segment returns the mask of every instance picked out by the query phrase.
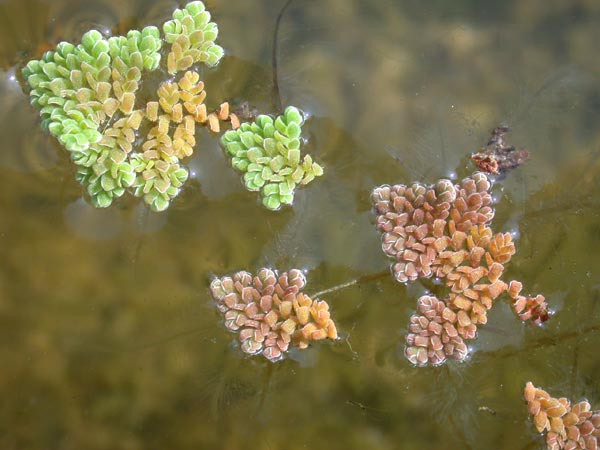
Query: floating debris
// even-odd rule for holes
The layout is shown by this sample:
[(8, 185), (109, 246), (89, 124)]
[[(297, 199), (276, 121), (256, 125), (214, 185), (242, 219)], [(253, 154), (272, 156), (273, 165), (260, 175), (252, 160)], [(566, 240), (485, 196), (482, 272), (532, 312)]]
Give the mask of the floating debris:
[(306, 155), (301, 160), (301, 128), (304, 122), (303, 114), (296, 108), (291, 106), (286, 109), (284, 114), (274, 119), (267, 115), (261, 115), (252, 123), (243, 123), (239, 129), (226, 132), (223, 136), (221, 141), (228, 154), (232, 157), (232, 167), (244, 173), (244, 181), (246, 188), (250, 191), (261, 191), (263, 205), (271, 210), (278, 210), (282, 204), (292, 204), (294, 197), (295, 189), (298, 184), (306, 185), (315, 178), (323, 174), (323, 168), (313, 160), (310, 155)]
[(553, 398), (545, 391), (536, 387), (530, 381), (526, 385), (524, 393), (529, 412), (532, 416), (536, 429), (541, 433), (546, 433), (547, 450), (595, 450), (599, 447), (600, 431), (600, 411), (591, 411), (591, 405), (585, 400), (573, 405), (567, 398)]
[(518, 150), (513, 146), (508, 146), (505, 141), (504, 134), (508, 132), (509, 128), (505, 126), (501, 126), (494, 129), (485, 149), (471, 155), (471, 159), (481, 171), (493, 175), (498, 175), (505, 174), (509, 171), (518, 167), (525, 163), (530, 157), (529, 152), (522, 149)]
[(330, 317), (329, 306), (325, 301), (313, 300), (301, 292), (306, 283), (306, 278), (300, 270), (293, 269), (280, 275), (270, 269), (262, 268), (255, 277), (244, 271), (237, 272), (233, 277), (215, 278), (211, 284), (211, 292), (219, 310), (223, 314), (226, 328), (238, 333), (242, 351), (251, 355), (261, 354), (272, 362), (282, 359), (291, 345), (304, 350), (312, 340), (337, 339), (336, 326)]
[(490, 192), (491, 184), (484, 173), (476, 173), (455, 186), (450, 180), (442, 179), (432, 186), (415, 183), (410, 186), (401, 185), (377, 187), (371, 195), (377, 217), (376, 224), (382, 235), (382, 250), (393, 259), (392, 271), (396, 280), (403, 283), (434, 276), (442, 280), (451, 291), (443, 301), (431, 296), (420, 297), (416, 314), (411, 317), (406, 342), (406, 357), (416, 365), (440, 364), (449, 359), (463, 360), (469, 352), (464, 341), (476, 338), (477, 325), (487, 323), (487, 311), (492, 308), (495, 299), (508, 290), (513, 301), (513, 307), (521, 320), (540, 324), (548, 319), (547, 305), (543, 296), (527, 297), (520, 295), (522, 284), (516, 281), (505, 282), (500, 279), (504, 271), (504, 264), (508, 263), (516, 251), (510, 233), (494, 233), (489, 226), (494, 214)]

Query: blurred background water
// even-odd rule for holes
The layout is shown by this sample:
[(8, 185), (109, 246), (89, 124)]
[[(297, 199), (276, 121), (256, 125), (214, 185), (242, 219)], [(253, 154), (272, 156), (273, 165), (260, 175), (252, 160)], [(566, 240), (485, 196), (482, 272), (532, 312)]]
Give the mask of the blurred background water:
[[(587, 399), (600, 408), (600, 218), (600, 57), (600, 2), (593, 0), (418, 1), (414, 0), (292, 0), (281, 16), (278, 36), (274, 36), (277, 19), (288, 0), (207, 0), (228, 55), (217, 69), (203, 72), (211, 103), (248, 101), (263, 113), (276, 113), (278, 99), (273, 90), (272, 55), (275, 41), (281, 102), (301, 108), (312, 116), (305, 127), (309, 151), (326, 167), (326, 175), (298, 193), (294, 206), (274, 214), (259, 206), (256, 195), (246, 192), (220, 149), (216, 138), (203, 133), (189, 165), (194, 175), (168, 212), (155, 215), (131, 200), (107, 210), (94, 210), (84, 197), (66, 153), (39, 125), (37, 111), (30, 107), (16, 76), (21, 64), (64, 39), (76, 43), (89, 28), (115, 33), (168, 20), (177, 0), (5, 0), (0, 3), (0, 299), (0, 448), (5, 449), (301, 449), (443, 449), (520, 450), (545, 448), (527, 416), (522, 390), (529, 379), (558, 396)], [(222, 325), (207, 290), (211, 275), (266, 267), (307, 269), (309, 293), (388, 269), (368, 201), (371, 188), (384, 183), (433, 182), (441, 177), (461, 178), (474, 170), (467, 156), (486, 143), (491, 129), (503, 122), (512, 128), (508, 141), (531, 152), (532, 160), (495, 186), (497, 212), (492, 227), (517, 235), (517, 251), (506, 276), (522, 280), (529, 291), (544, 293), (555, 314), (544, 328), (523, 326), (501, 301), (472, 345), (473, 355), (466, 363), (426, 369), (413, 368), (401, 354), (406, 325), (424, 288), (419, 282), (406, 287), (385, 276), (323, 296), (330, 304), (343, 339), (314, 346), (278, 364), (243, 357)]]

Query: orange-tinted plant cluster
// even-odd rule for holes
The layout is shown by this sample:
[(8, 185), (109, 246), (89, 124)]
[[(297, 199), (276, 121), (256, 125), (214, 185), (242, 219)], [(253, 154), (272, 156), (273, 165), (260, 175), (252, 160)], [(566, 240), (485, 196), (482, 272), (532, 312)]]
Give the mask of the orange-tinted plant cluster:
[(548, 318), (547, 306), (543, 296), (527, 297), (520, 294), (522, 284), (514, 280), (506, 284), (501, 278), (505, 265), (516, 252), (510, 233), (493, 233), (489, 224), (494, 215), (488, 178), (482, 173), (476, 173), (456, 185), (444, 178), (431, 187), (416, 182), (410, 186), (401, 185), (377, 187), (371, 195), (377, 217), (377, 227), (382, 234), (382, 250), (393, 259), (392, 270), (397, 281), (405, 283), (419, 278), (438, 277), (450, 290), (449, 295), (442, 300), (429, 296), (420, 297), (418, 304), (418, 313), (411, 317), (406, 343), (406, 357), (416, 365), (440, 364), (449, 359), (463, 360), (469, 351), (464, 341), (476, 338), (477, 326), (487, 322), (487, 312), (499, 296), (507, 291), (513, 299), (513, 307), (523, 321), (530, 320), (538, 325)]
[(237, 272), (233, 277), (215, 278), (211, 284), (211, 292), (219, 310), (224, 316), (226, 328), (238, 333), (242, 351), (252, 355), (261, 354), (272, 362), (281, 360), (291, 345), (303, 349), (307, 347), (310, 341), (326, 339), (337, 339), (337, 329), (330, 316), (329, 305), (324, 301), (314, 300), (301, 292), (306, 283), (306, 278), (300, 270), (293, 269), (278, 276), (273, 270), (263, 267), (255, 277), (244, 271)]
[(596, 450), (599, 444), (600, 434), (600, 411), (591, 411), (591, 405), (585, 400), (573, 405), (567, 398), (553, 398), (544, 390), (535, 387), (532, 383), (528, 382), (525, 388), (525, 398), (528, 404), (528, 408), (538, 432), (546, 434), (547, 450)]

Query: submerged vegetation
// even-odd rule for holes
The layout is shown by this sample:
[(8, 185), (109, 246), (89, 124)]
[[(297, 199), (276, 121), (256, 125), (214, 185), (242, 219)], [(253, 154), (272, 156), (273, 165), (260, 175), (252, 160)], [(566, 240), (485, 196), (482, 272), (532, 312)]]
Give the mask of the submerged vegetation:
[[(98, 37), (109, 44), (107, 60), (101, 43), (96, 51), (111, 73), (92, 62), (72, 64), (64, 89), (49, 76), (67, 72), (51, 66), (29, 75), (33, 98), (41, 110), (43, 124), (69, 152), (78, 177), (96, 207), (108, 207), (127, 192), (142, 199), (154, 211), (165, 211), (191, 176), (185, 162), (203, 145), (201, 132), (217, 137), (248, 190), (259, 193), (264, 206), (273, 211), (293, 201), (296, 188), (323, 174), (321, 166), (300, 151), (308, 131), (318, 144), (332, 178), (305, 203), (299, 201), (291, 213), (275, 215), (243, 203), (256, 194), (229, 195), (227, 178), (219, 181), (196, 209), (150, 219), (163, 221), (143, 230), (136, 210), (88, 211), (88, 222), (114, 226), (115, 245), (106, 245), (110, 258), (97, 257), (103, 246), (62, 226), (62, 206), (80, 194), (68, 188), (64, 199), (41, 191), (57, 183), (39, 183), (19, 197), (19, 175), (8, 173), (6, 194), (20, 222), (5, 214), (7, 274), (14, 274), (19, 300), (40, 299), (15, 306), (15, 326), (7, 322), (7, 335), (17, 334), (14, 356), (8, 345), (8, 387), (32, 396), (8, 395), (6, 410), (19, 411), (19, 421), (38, 420), (52, 436), (84, 440), (83, 430), (100, 449), (109, 441), (142, 448), (153, 445), (258, 446), (301, 448), (320, 445), (325, 425), (336, 441), (332, 448), (393, 448), (402, 439), (415, 448), (532, 448), (525, 415), (516, 410), (525, 371), (571, 381), (571, 394), (594, 384), (584, 373), (594, 373), (596, 289), (588, 250), (596, 239), (594, 182), (597, 166), (573, 153), (577, 175), (558, 177), (568, 171), (556, 161), (598, 137), (587, 128), (572, 127), (581, 141), (569, 139), (575, 105), (551, 127), (553, 140), (539, 160), (510, 177), (496, 221), (512, 233), (494, 233), (489, 179), (479, 173), (457, 182), (448, 171), (466, 175), (452, 153), (453, 140), (444, 135), (449, 114), (438, 113), (440, 146), (411, 148), (416, 122), (432, 127), (431, 101), (469, 77), (442, 78), (447, 71), (428, 70), (427, 90), (418, 88), (421, 65), (411, 62), (427, 61), (428, 34), (450, 36), (439, 44), (452, 67), (454, 44), (465, 55), (478, 55), (496, 75), (507, 62), (491, 42), (496, 21), (483, 33), (476, 21), (456, 30), (424, 13), (423, 41), (391, 45), (358, 14), (355, 28), (365, 46), (334, 54), (317, 39), (336, 39), (325, 29), (297, 38), (284, 19), (280, 69), (285, 98), (309, 98), (303, 110), (320, 112), (305, 126), (306, 114), (293, 106), (250, 118), (225, 102), (213, 101), (204, 88), (219, 74), (199, 71), (196, 63), (215, 68), (223, 58), (216, 25), (199, 1), (177, 11), (157, 35), (151, 27), (116, 38)], [(546, 434), (549, 449), (597, 447), (597, 415), (587, 406), (544, 397), (539, 389), (528, 404), (538, 430)], [(230, 334), (218, 332), (216, 315), (198, 308), (198, 286), (206, 273), (230, 273), (232, 268), (274, 265), (284, 262), (319, 272), (311, 281), (322, 288), (354, 275), (352, 292), (330, 302), (343, 338), (333, 347), (295, 353), (314, 341), (338, 336), (323, 294), (303, 295), (306, 279), (299, 270), (243, 272), (213, 280), (210, 291)], [(356, 55), (368, 50), (369, 76), (344, 59), (351, 77), (337, 111), (328, 84), (314, 77), (321, 104), (305, 93), (284, 91), (303, 82), (297, 68), (315, 60), (336, 87), (343, 78), (335, 68), (343, 54)], [(457, 134), (476, 133), (480, 123), (466, 124), (477, 111), (484, 119), (506, 112), (516, 100), (484, 74), (461, 94), (475, 92), (478, 101), (457, 103), (466, 125)], [(524, 163), (527, 153), (505, 144), (501, 126), (485, 148), (472, 158), (482, 172), (501, 176)], [(385, 253), (394, 259), (393, 271), (396, 281), (415, 284), (406, 289), (370, 270), (381, 270), (382, 256), (369, 243), (368, 190), (388, 177), (407, 184), (379, 188), (376, 209)], [(224, 99), (244, 99), (235, 88), (254, 89), (262, 66), (244, 55), (244, 61), (223, 61), (224, 78)], [(547, 295), (560, 315), (545, 327), (517, 327), (501, 307), (490, 310), (504, 294), (521, 320), (539, 324), (549, 317), (543, 295), (524, 295), (515, 277)], [(409, 86), (414, 85), (419, 101), (377, 95), (378, 86)], [(294, 20), (318, 20), (331, 6), (306, 4)], [(522, 125), (537, 147), (542, 148), (545, 123)], [(0, 438), (8, 447), (25, 446), (35, 427), (14, 427), (17, 445)], [(79, 421), (61, 421), (71, 405), (91, 411)], [(418, 367), (465, 360), (476, 337), (477, 352), (467, 364), (450, 364), (425, 371)], [(230, 7), (260, 11), (253, 19), (272, 18), (263, 6), (234, 2)], [(426, 287), (413, 315), (403, 298)], [(518, 63), (514, 76), (535, 87), (537, 80)], [(233, 335), (243, 353), (258, 356), (249, 361), (226, 347)], [(49, 61), (73, 60), (63, 42)], [(207, 162), (225, 170), (222, 154), (205, 152)], [(395, 352), (397, 329), (402, 330), (403, 352), (413, 366)], [(381, 149), (397, 145), (402, 151), (397, 164)], [(291, 441), (285, 430), (293, 420), (302, 438)], [(135, 408), (136, 424), (123, 419), (124, 404)], [(500, 112), (486, 109), (484, 93), (497, 99)], [(375, 95), (358, 89), (346, 97), (355, 77), (359, 86), (371, 86)], [(550, 52), (535, 52), (536, 75)], [(45, 404), (62, 409), (61, 414), (46, 420)], [(582, 25), (570, 40), (583, 43), (587, 35)], [(54, 267), (67, 260), (73, 261), (68, 276)], [(523, 258), (513, 261), (517, 229)], [(414, 26), (394, 26), (402, 39)], [(388, 118), (399, 118), (403, 126), (385, 127)], [(252, 41), (253, 34), (240, 26), (240, 38)], [(258, 105), (270, 85), (258, 85)], [(163, 23), (166, 13), (157, 20), (140, 18), (138, 23)], [(515, 20), (511, 35), (518, 37), (522, 24)], [(291, 354), (294, 363), (271, 365)], [(52, 225), (37, 236), (37, 222)], [(150, 438), (145, 433), (153, 424), (161, 424)], [(315, 421), (314, 409), (323, 409), (323, 420)], [(388, 63), (378, 72), (380, 52)], [(380, 214), (378, 202), (387, 203), (388, 212)], [(179, 338), (190, 327), (193, 339)], [(464, 20), (456, 9), (454, 26)], [(249, 81), (237, 83), (247, 70)], [(81, 45), (90, 49), (88, 34)], [(404, 420), (405, 410), (416, 420)], [(54, 282), (61, 289), (46, 290)]]

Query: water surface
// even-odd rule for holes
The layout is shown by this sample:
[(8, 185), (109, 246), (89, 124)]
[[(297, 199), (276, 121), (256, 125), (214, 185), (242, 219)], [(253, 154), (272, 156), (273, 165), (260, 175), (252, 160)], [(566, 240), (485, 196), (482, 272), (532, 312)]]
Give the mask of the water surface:
[[(276, 113), (279, 100), (307, 111), (311, 116), (305, 128), (309, 151), (326, 167), (326, 175), (298, 192), (294, 206), (273, 214), (260, 206), (256, 195), (246, 192), (219, 148), (218, 140), (203, 131), (190, 166), (195, 174), (167, 213), (154, 214), (130, 199), (102, 212), (88, 205), (65, 151), (43, 130), (15, 77), (18, 65), (64, 39), (75, 42), (90, 28), (123, 33), (132, 27), (162, 24), (179, 2), (166, 0), (106, 1), (47, 0), (10, 0), (0, 3), (0, 249), (0, 395), (0, 447), (4, 449), (225, 449), (522, 450), (544, 448), (527, 416), (522, 391), (528, 379), (559, 397), (586, 398), (600, 408), (600, 290), (600, 181), (600, 60), (598, 56), (600, 5), (597, 1), (477, 1), (293, 0), (281, 18), (277, 44), (279, 99), (273, 90), (272, 55), (276, 20), (286, 0), (211, 0), (206, 3), (219, 25), (227, 56), (217, 69), (203, 72), (211, 102), (247, 100), (264, 113)], [(487, 141), (489, 131), (500, 123), (511, 125), (510, 142), (530, 150), (533, 160), (496, 185), (497, 211), (493, 229), (517, 234), (517, 253), (508, 267), (507, 279), (521, 279), (529, 291), (544, 293), (555, 314), (544, 328), (523, 326), (502, 301), (492, 311), (467, 363), (422, 369), (412, 367), (401, 354), (408, 319), (427, 284), (399, 285), (389, 275), (326, 295), (343, 338), (339, 342), (319, 344), (276, 365), (242, 356), (222, 326), (208, 294), (210, 276), (267, 267), (307, 269), (309, 294), (388, 268), (369, 205), (369, 190), (380, 184), (466, 177), (473, 169), (467, 157)]]

